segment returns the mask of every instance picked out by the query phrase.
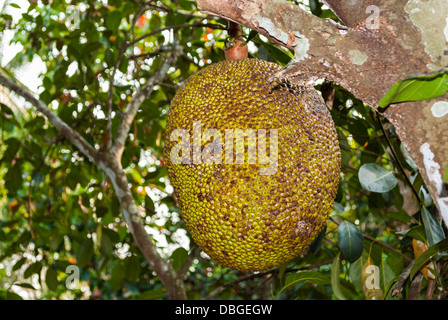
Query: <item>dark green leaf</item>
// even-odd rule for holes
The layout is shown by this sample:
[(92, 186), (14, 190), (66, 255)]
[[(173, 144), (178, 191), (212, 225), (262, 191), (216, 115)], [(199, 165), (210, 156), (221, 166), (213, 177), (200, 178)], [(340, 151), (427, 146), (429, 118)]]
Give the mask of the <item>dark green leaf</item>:
[(140, 264), (139, 259), (137, 256), (133, 255), (131, 256), (126, 258), (125, 261), (125, 275), (127, 279), (130, 283), (136, 283), (139, 277), (140, 271)]
[(57, 272), (51, 265), (47, 270), (45, 278), (45, 282), (49, 289), (53, 291), (57, 289), (59, 282), (57, 278)]
[(111, 275), (109, 281), (110, 287), (112, 291), (117, 291), (117, 290), (122, 283), (124, 278), (124, 264), (122, 260), (116, 260), (111, 270)]
[(24, 275), (24, 277), (25, 279), (31, 276), (31, 275), (40, 273), (42, 266), (41, 262), (36, 262), (32, 264), (25, 270)]
[(155, 289), (146, 291), (138, 295), (133, 299), (137, 300), (154, 300), (161, 299), (167, 292), (168, 291), (164, 288), (160, 289)]
[(94, 245), (92, 239), (88, 238), (81, 244), (81, 245), (77, 253), (76, 254), (77, 263), (80, 268), (85, 267), (90, 261), (93, 255)]
[(429, 246), (432, 246), (437, 243), (444, 239), (445, 239), (445, 237), (443, 229), (436, 217), (432, 214), (424, 207), (423, 207), (421, 211), (421, 216), (425, 231), (427, 241)]
[(393, 174), (393, 173), (379, 166), (374, 163), (368, 163), (361, 166), (358, 173), (358, 177), (362, 187), (367, 190), (372, 192), (383, 193), (387, 192), (393, 189), (397, 185), (397, 180)]
[(33, 285), (32, 285), (28, 283), (16, 283), (13, 285), (18, 286), (19, 286), (23, 288), (29, 289), (36, 290)]
[(114, 33), (117, 32), (121, 22), (122, 16), (120, 12), (115, 10), (109, 13), (106, 18), (106, 26), (108, 29), (113, 31)]
[(173, 267), (175, 270), (179, 270), (180, 269), (187, 258), (188, 256), (188, 251), (182, 247), (180, 247), (173, 251), (173, 252), (171, 256), (171, 260), (173, 261)]
[(364, 243), (362, 234), (360, 230), (352, 223), (347, 221), (343, 221), (338, 228), (337, 241), (342, 253), (346, 259), (350, 262), (354, 262), (361, 256), (363, 249)]
[(396, 232), (396, 234), (409, 237), (414, 238), (421, 241), (426, 242), (426, 239), (424, 227), (423, 225), (418, 225), (418, 226), (411, 228), (407, 230)]

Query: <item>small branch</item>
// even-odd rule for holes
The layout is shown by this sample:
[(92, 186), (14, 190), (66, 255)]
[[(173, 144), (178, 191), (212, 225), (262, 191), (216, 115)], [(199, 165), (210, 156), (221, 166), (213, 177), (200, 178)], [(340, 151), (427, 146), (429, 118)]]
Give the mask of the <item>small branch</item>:
[(194, 259), (200, 254), (201, 250), (198, 246), (195, 245), (189, 254), (187, 258), (181, 268), (179, 269), (178, 274), (178, 278), (183, 280), (185, 277)]
[(386, 132), (382, 123), (380, 114), (376, 111), (378, 122), (388, 144), (392, 154), (397, 163), (400, 170), (411, 188), (419, 203), (421, 204), (421, 201), (419, 196), (412, 183), (405, 172), (405, 171), (397, 156), (391, 143)]
[(390, 250), (404, 258), (406, 261), (410, 262), (413, 260), (407, 256), (393, 247), (382, 241), (376, 239), (368, 235), (364, 234), (363, 233), (363, 237), (373, 242), (377, 243), (386, 248)]
[(411, 262), (403, 271), (400, 275), (398, 279), (398, 281), (395, 286), (391, 293), (392, 297), (393, 297), (399, 294), (402, 290), (405, 283), (405, 282), (409, 276), (412, 268), (415, 262), (416, 261), (411, 261)]
[(204, 23), (196, 22), (192, 24), (190, 24), (174, 25), (158, 29), (143, 35), (135, 39), (127, 45), (131, 46), (147, 37), (160, 33), (166, 30), (173, 30), (187, 28), (207, 27), (215, 29), (226, 30), (226, 27), (218, 24)]

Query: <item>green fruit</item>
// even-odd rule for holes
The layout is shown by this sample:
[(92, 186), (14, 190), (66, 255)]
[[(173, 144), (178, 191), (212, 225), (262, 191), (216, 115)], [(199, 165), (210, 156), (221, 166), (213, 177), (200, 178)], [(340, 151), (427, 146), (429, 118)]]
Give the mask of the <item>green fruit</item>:
[(340, 175), (340, 150), (333, 121), (321, 97), (315, 90), (302, 88), (294, 89), (284, 85), (272, 86), (268, 80), (281, 67), (272, 63), (256, 59), (225, 60), (206, 67), (190, 77), (181, 87), (172, 101), (167, 121), (165, 145), (165, 155), (169, 179), (173, 187), (181, 212), (181, 216), (194, 240), (209, 256), (225, 266), (242, 271), (258, 271), (270, 269), (290, 260), (305, 250), (322, 230), (332, 209)]

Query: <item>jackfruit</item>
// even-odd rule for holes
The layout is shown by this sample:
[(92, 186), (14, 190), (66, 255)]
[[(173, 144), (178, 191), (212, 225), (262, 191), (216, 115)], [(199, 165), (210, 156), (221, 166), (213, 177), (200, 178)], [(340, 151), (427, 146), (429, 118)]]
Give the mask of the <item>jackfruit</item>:
[(292, 259), (305, 250), (322, 230), (332, 209), (339, 181), (341, 155), (334, 124), (322, 98), (313, 88), (294, 87), (284, 84), (273, 85), (268, 79), (282, 67), (263, 60), (250, 59), (226, 60), (206, 67), (189, 77), (180, 88), (172, 100), (168, 114), (165, 135), (165, 154), (168, 177), (172, 185), (184, 221), (195, 243), (208, 255), (222, 265), (241, 271), (260, 271), (273, 268)]

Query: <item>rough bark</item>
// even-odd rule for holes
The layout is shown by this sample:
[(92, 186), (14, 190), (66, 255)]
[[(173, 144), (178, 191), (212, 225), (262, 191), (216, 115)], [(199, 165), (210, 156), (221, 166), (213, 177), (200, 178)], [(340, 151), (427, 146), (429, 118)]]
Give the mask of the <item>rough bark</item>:
[[(295, 51), (294, 60), (275, 77), (302, 85), (324, 78), (342, 86), (371, 107), (378, 111), (378, 102), (394, 83), (410, 75), (438, 70), (442, 67), (448, 65), (448, 2), (444, 0), (380, 0), (342, 1), (330, 0), (324, 1), (335, 13), (344, 25), (337, 24), (327, 19), (322, 19), (308, 13), (290, 2), (274, 0), (197, 0), (199, 9), (203, 12), (235, 22), (255, 30), (281, 45)], [(448, 163), (448, 112), (436, 112), (435, 102), (443, 101), (436, 106), (448, 111), (448, 94), (442, 97), (418, 102), (410, 102), (391, 105), (385, 110), (379, 110), (394, 126), (401, 140), (415, 161), (444, 222), (448, 227), (448, 194), (442, 182), (443, 173)], [(378, 9), (377, 29), (371, 20), (374, 8)]]

